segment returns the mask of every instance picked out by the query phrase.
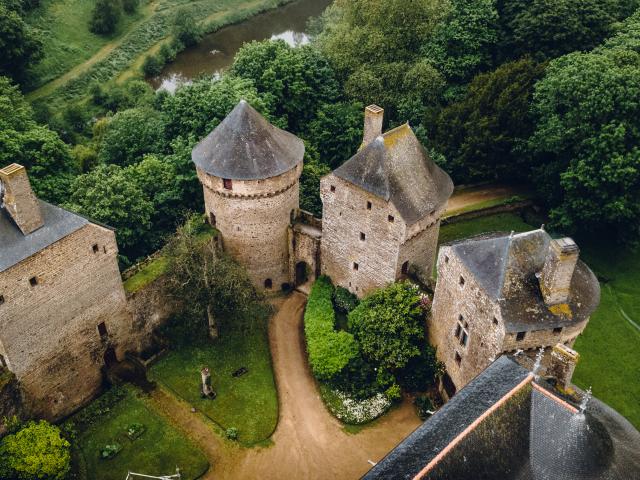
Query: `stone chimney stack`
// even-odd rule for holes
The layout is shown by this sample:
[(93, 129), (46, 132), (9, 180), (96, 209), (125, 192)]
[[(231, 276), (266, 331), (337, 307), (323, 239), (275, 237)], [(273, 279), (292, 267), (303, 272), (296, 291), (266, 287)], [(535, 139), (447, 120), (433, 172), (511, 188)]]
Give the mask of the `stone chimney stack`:
[(365, 107), (364, 131), (363, 136), (363, 141), (361, 147), (362, 148), (369, 144), (379, 136), (382, 132), (384, 114), (384, 110), (380, 107), (374, 104)]
[(567, 346), (561, 343), (557, 343), (553, 348), (551, 352), (549, 365), (546, 370), (547, 377), (548, 376), (554, 377), (557, 381), (557, 385), (566, 390), (570, 387), (573, 373), (574, 373), (579, 357), (579, 353)]
[(40, 205), (31, 188), (26, 170), (23, 166), (16, 164), (12, 164), (8, 166), (0, 169), (0, 182), (2, 186), (3, 197), (1, 202), (6, 210), (23, 234), (27, 235), (31, 233), (44, 225)]
[(564, 238), (551, 241), (543, 269), (539, 276), (540, 287), (545, 302), (548, 306), (566, 303), (569, 295), (571, 282), (579, 254), (579, 249), (576, 243), (569, 237)]

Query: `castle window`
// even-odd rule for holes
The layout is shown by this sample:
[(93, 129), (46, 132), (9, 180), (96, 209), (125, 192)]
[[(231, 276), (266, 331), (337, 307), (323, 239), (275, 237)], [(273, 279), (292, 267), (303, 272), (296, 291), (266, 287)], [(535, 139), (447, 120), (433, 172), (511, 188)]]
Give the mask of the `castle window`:
[(525, 338), (526, 332), (518, 332), (516, 335), (516, 339), (517, 341), (521, 341)]
[(331, 185), (330, 187), (330, 191), (333, 192), (335, 192), (336, 188), (334, 185)]
[(365, 233), (361, 232), (360, 233), (360, 239), (361, 241), (365, 241), (366, 237)]
[(462, 288), (464, 286), (465, 282), (464, 278), (461, 276), (460, 276), (459, 280), (459, 284)]
[(38, 280), (36, 276), (29, 278), (29, 282), (31, 286), (35, 286), (38, 285)]
[(3, 295), (0, 295), (0, 305), (4, 304), (5, 303), (5, 299)]
[(267, 289), (271, 289), (272, 287), (272, 280), (269, 278), (264, 281), (264, 287)]
[(372, 206), (372, 204), (369, 200), (366, 205), (368, 210), (371, 210)]
[(467, 332), (463, 330), (462, 336), (460, 340), (461, 346), (462, 344), (465, 348), (467, 346), (468, 340), (468, 334)]
[(444, 257), (445, 263), (448, 263), (449, 262), (449, 258), (446, 254)]
[(95, 243), (92, 247), (93, 251), (93, 253), (98, 253), (99, 249), (98, 245), (96, 244)]
[(105, 322), (101, 322), (97, 327), (100, 337), (103, 338), (107, 337), (108, 333), (107, 328)]
[(210, 225), (215, 227), (216, 225), (216, 217), (214, 213), (212, 212), (210, 212), (209, 215), (209, 219)]
[(492, 319), (494, 325), (498, 325), (498, 321), (496, 317), (493, 317), (493, 321)]
[(563, 329), (562, 327), (557, 327), (559, 328), (554, 328), (553, 331), (554, 334), (559, 334), (561, 333)]
[(462, 365), (461, 364), (462, 358), (458, 352), (455, 352), (455, 361), (458, 366)]
[(394, 217), (391, 215), (388, 216), (388, 221), (391, 223), (395, 222), (394, 221)]
[(224, 189), (228, 190), (232, 190), (232, 180), (230, 179), (223, 179), (223, 185)]
[(409, 263), (410, 262), (406, 261), (402, 264), (401, 269), (401, 273), (404, 275), (408, 274), (409, 268)]
[(455, 332), (455, 337), (459, 339), (462, 331), (462, 327), (458, 322)]
[(359, 267), (359, 264), (355, 262), (353, 264), (353, 270), (358, 271)]
[(103, 253), (105, 253), (106, 255), (107, 251), (106, 246), (103, 246)]
[(461, 346), (467, 347), (469, 334), (468, 329), (468, 323), (464, 319), (463, 315), (460, 314), (458, 318), (457, 324), (455, 332), (455, 337), (459, 339)]

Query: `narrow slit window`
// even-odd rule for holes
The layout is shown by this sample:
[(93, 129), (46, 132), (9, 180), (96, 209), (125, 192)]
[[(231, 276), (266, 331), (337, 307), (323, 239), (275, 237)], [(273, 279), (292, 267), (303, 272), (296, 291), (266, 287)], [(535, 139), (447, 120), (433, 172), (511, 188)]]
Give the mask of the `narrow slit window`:
[(371, 210), (372, 208), (372, 204), (369, 200), (366, 205), (367, 209), (367, 210)]
[(462, 365), (461, 364), (462, 358), (458, 352), (456, 352), (455, 355), (455, 361), (458, 366)]
[(361, 232), (360, 233), (360, 239), (361, 241), (365, 241), (366, 237), (365, 233)]
[(101, 338), (103, 338), (107, 337), (108, 333), (107, 328), (105, 322), (101, 322), (98, 326), (98, 331)]
[(465, 284), (465, 279), (461, 276), (460, 276), (459, 280), (459, 284), (462, 288)]
[(458, 322), (455, 332), (455, 337), (459, 339), (462, 331), (462, 327)]
[(402, 264), (401, 269), (401, 273), (404, 275), (408, 274), (409, 268), (409, 263), (410, 262), (406, 261)]
[(460, 340), (461, 345), (465, 346), (466, 348), (468, 341), (468, 334), (464, 329)]
[(355, 262), (353, 264), (353, 270), (358, 271), (359, 269), (359, 264)]
[(495, 317), (494, 316), (492, 321), (494, 325), (498, 325), (498, 319)]
[(92, 247), (93, 253), (97, 253), (99, 252), (99, 248), (98, 244), (94, 244)]
[(444, 257), (445, 263), (448, 263), (449, 262), (449, 258), (446, 254)]

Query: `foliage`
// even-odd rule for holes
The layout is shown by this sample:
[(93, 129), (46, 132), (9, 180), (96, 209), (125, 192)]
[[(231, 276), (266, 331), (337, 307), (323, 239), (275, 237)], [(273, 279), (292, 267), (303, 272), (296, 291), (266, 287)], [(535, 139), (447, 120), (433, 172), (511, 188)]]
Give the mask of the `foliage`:
[(435, 350), (430, 344), (425, 344), (420, 347), (420, 355), (413, 357), (407, 362), (406, 366), (397, 373), (397, 382), (406, 390), (411, 392), (424, 391), (428, 388), (434, 385), (436, 380), (444, 373), (444, 364), (437, 360)]
[(300, 208), (311, 213), (316, 217), (322, 217), (322, 204), (319, 192), (320, 190), (320, 181), (323, 176), (328, 174), (331, 170), (327, 165), (318, 161), (315, 150), (310, 146), (306, 146), (303, 170), (300, 179)]
[(122, 449), (122, 445), (116, 442), (104, 445), (104, 447), (100, 453), (102, 459), (109, 459), (115, 457)]
[(180, 8), (176, 13), (174, 21), (173, 33), (176, 39), (184, 46), (189, 46), (193, 45), (199, 41), (202, 35), (195, 16), (191, 10), (186, 8)]
[(120, 0), (96, 0), (90, 23), (90, 30), (97, 34), (110, 34), (115, 31), (121, 16), (122, 10), (122, 6)]
[(358, 342), (364, 358), (385, 369), (393, 371), (405, 367), (411, 358), (421, 355), (419, 346), (424, 340), (424, 322), (422, 311), (419, 306), (420, 298), (417, 288), (406, 282), (392, 284), (365, 297), (360, 303), (349, 315), (349, 328)]
[(394, 383), (385, 390), (384, 394), (389, 401), (393, 403), (400, 401), (402, 397), (401, 391), (401, 387), (398, 384)]
[(377, 381), (377, 375), (376, 368), (371, 364), (362, 359), (362, 355), (357, 355), (349, 361), (347, 365), (339, 372), (326, 382), (332, 389), (340, 391), (357, 400), (363, 400), (373, 396), (380, 392), (381, 388)]
[(612, 41), (590, 53), (572, 53), (551, 62), (543, 79), (536, 84), (532, 107), (538, 123), (529, 145), (542, 165), (537, 171), (538, 180), (552, 207), (551, 217), (557, 227), (570, 231), (599, 231), (616, 232), (618, 238), (633, 240), (638, 238), (640, 229), (636, 220), (640, 214), (640, 173), (637, 167), (640, 160), (638, 119), (640, 115), (640, 107), (634, 99), (640, 95), (640, 54), (638, 28), (640, 24), (640, 14), (636, 14)]
[(336, 309), (340, 312), (344, 313), (348, 313), (357, 307), (359, 301), (356, 295), (352, 293), (348, 290), (340, 286), (336, 286), (334, 290), (333, 297), (333, 302)]
[(238, 432), (237, 428), (234, 427), (230, 427), (226, 429), (225, 434), (226, 437), (231, 440), (237, 440), (238, 436)]
[(10, 2), (0, 1), (0, 50), (2, 54), (0, 58), (0, 76), (9, 76), (16, 80), (22, 80), (27, 68), (39, 61), (43, 55), (43, 44), (38, 34), (23, 20), (23, 13), (19, 7), (10, 4)]
[(43, 420), (38, 422), (30, 421), (21, 429), (17, 433), (8, 435), (0, 441), (0, 461), (3, 465), (0, 469), (6, 469), (11, 477), (19, 478), (23, 480), (64, 480), (70, 468), (70, 443), (62, 437), (59, 428)]
[(127, 390), (120, 386), (113, 386), (86, 407), (81, 410), (69, 420), (65, 424), (65, 430), (77, 430), (81, 432), (93, 425), (99, 423), (102, 417), (110, 413), (117, 404), (127, 396)]
[(436, 131), (436, 142), (447, 158), (445, 168), (459, 183), (466, 183), (490, 179), (508, 181), (528, 179), (531, 168), (532, 159), (526, 152), (526, 143), (534, 128), (529, 109), (535, 82), (541, 78), (544, 72), (544, 66), (526, 58), (517, 61), (503, 64), (494, 71), (476, 76), (470, 84), (464, 97), (446, 107), (440, 114)]
[(274, 107), (273, 115), (283, 119), (288, 130), (295, 132), (301, 132), (323, 104), (335, 102), (339, 96), (338, 84), (332, 69), (318, 50), (310, 46), (292, 47), (282, 40), (275, 41), (253, 42), (246, 44), (237, 52), (231, 71), (232, 75), (252, 80), (259, 95)]
[(312, 286), (304, 316), (304, 328), (308, 354), (312, 371), (317, 378), (323, 380), (328, 380), (338, 373), (353, 359), (358, 355), (358, 347), (352, 335), (346, 332), (339, 332), (335, 330), (335, 315), (332, 302), (333, 286), (329, 278), (321, 275)]
[(422, 394), (417, 396), (414, 401), (418, 415), (423, 421), (430, 417), (435, 408), (432, 401), (426, 394)]
[(139, 4), (139, 0), (122, 0), (122, 5), (123, 9), (127, 14), (131, 14), (135, 12), (138, 8)]
[(159, 55), (150, 54), (146, 56), (144, 61), (142, 65), (142, 70), (143, 74), (147, 77), (153, 77), (158, 75), (161, 73), (164, 63), (162, 59)]
[(320, 390), (322, 399), (332, 414), (346, 424), (357, 425), (367, 423), (379, 417), (388, 411), (392, 404), (385, 394), (381, 393), (377, 393), (368, 398), (359, 400), (351, 397), (347, 394), (338, 390), (332, 390), (328, 386), (320, 384)]

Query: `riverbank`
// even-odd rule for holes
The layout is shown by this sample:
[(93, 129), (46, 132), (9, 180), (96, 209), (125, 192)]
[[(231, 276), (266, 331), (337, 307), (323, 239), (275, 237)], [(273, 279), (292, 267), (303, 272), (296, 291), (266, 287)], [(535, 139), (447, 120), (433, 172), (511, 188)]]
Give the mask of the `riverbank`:
[[(138, 59), (147, 55), (157, 44), (170, 37), (175, 13), (179, 7), (188, 9), (196, 18), (200, 18), (199, 24), (204, 32), (213, 32), (225, 26), (240, 22), (262, 12), (282, 6), (292, 0), (202, 0), (186, 3), (180, 0), (153, 0), (146, 6), (141, 8), (142, 19), (130, 25), (130, 30), (107, 43), (89, 58), (78, 64), (62, 75), (28, 94), (27, 99), (31, 102), (46, 102), (49, 108), (59, 108), (67, 103), (77, 101), (86, 95), (91, 85), (95, 83), (105, 84), (114, 80), (134, 64)], [(69, 27), (61, 20), (59, 24), (54, 23), (48, 27), (52, 31)], [(47, 5), (53, 9), (58, 5), (67, 5), (64, 0), (54, 0)], [(85, 21), (89, 23), (87, 19), (77, 21), (76, 29)]]

